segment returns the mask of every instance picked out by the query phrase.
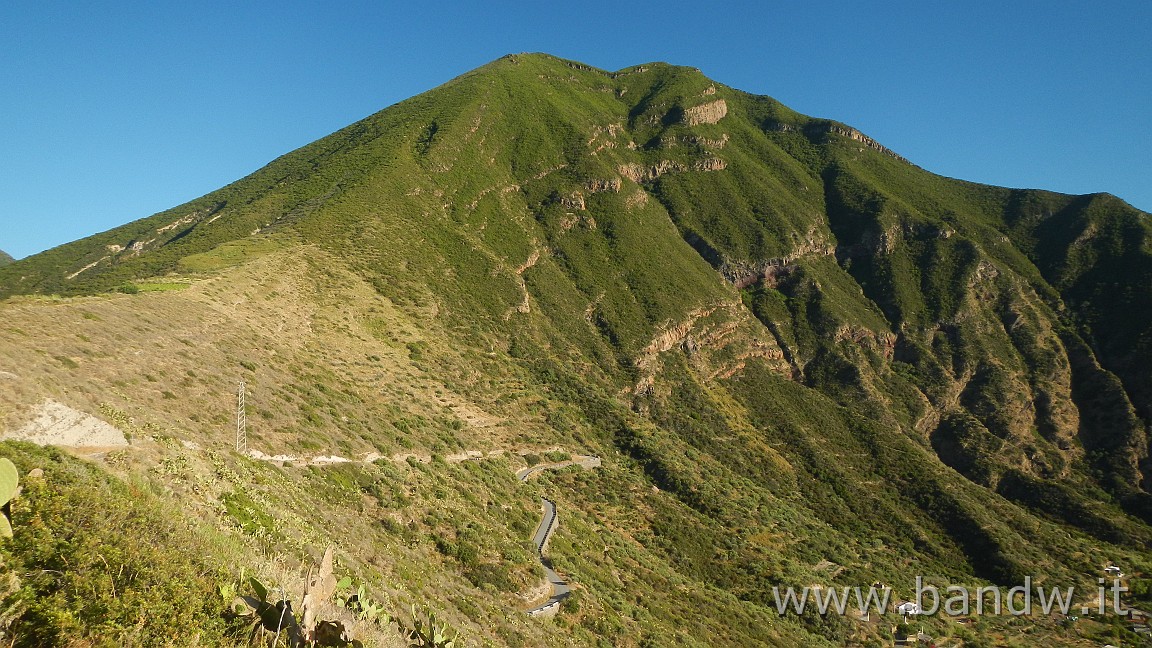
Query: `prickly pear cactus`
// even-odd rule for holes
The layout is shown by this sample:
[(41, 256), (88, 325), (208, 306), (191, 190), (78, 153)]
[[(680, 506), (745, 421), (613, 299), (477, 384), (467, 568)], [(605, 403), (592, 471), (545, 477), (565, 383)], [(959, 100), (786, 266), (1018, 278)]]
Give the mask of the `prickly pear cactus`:
[(10, 516), (10, 501), (17, 494), (19, 487), (19, 474), (14, 464), (8, 458), (0, 458), (0, 506), (3, 510), (3, 514), (0, 518), (0, 537), (11, 538), (13, 534)]
[(451, 639), (447, 635), (447, 625), (439, 622), (435, 615), (432, 611), (427, 612), (427, 622), (423, 621), (414, 604), (412, 608), (413, 628), (406, 634), (411, 648), (456, 648), (459, 637), (459, 631)]

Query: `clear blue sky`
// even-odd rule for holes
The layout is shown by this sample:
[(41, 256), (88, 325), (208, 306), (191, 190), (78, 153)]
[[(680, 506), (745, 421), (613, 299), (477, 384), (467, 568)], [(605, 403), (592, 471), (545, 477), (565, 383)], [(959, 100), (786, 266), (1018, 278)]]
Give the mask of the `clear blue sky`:
[(436, 2), (254, 0), (231, 2), (9, 0), (0, 4), (0, 248), (19, 258), (178, 205), (248, 174), (274, 158), (366, 116), (510, 52), (542, 51), (612, 70), (656, 59), (696, 67), (718, 81), (747, 91), (774, 96), (799, 112), (848, 122), (921, 166), (944, 175), (1009, 186), (1044, 188), (1072, 193), (1111, 191), (1143, 210), (1152, 210), (1152, 7), (1148, 0), (1081, 2), (1015, 0), (955, 2), (819, 2), (765, 0), (736, 2)]

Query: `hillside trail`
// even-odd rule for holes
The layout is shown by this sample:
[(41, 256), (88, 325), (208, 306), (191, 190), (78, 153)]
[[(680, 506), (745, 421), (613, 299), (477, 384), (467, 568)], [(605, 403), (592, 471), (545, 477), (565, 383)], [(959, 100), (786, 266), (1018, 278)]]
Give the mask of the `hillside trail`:
[[(373, 463), (382, 459), (397, 463), (403, 463), (413, 460), (426, 464), (432, 462), (435, 455), (426, 453), (404, 452), (389, 455), (373, 452), (364, 454), (355, 459), (334, 455), (312, 455), (308, 456), (283, 454), (271, 455), (255, 449), (249, 449), (246, 455), (250, 458), (282, 465), (317, 466), (346, 463)], [(545, 448), (533, 447), (487, 450), (466, 450), (441, 456), (445, 462), (453, 464), (468, 461), (494, 458), (506, 455), (516, 455), (523, 456), (531, 454), (543, 455), (551, 453), (567, 453), (559, 445)], [(580, 465), (591, 468), (599, 466), (599, 458), (595, 456), (574, 454), (571, 459), (565, 461), (539, 464), (516, 471), (517, 478), (524, 482), (527, 475), (535, 474), (543, 470), (563, 468), (572, 465)]]

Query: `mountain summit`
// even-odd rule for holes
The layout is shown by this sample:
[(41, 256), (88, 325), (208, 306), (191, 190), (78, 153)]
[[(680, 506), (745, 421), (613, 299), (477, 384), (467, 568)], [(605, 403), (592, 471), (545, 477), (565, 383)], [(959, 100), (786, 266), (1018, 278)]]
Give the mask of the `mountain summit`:
[[(279, 158), (254, 174), (185, 205), (14, 263), (0, 270), (0, 295), (57, 294), (76, 298), (1, 303), (0, 359), (25, 369), (16, 395), (0, 397), (13, 429), (32, 416), (40, 399), (68, 394), (70, 407), (111, 418), (157, 447), (111, 467), (156, 480), (184, 507), (273, 551), (302, 554), (301, 537), (338, 544), (343, 561), (386, 583), (393, 600), (429, 597), (459, 628), (497, 644), (657, 645), (670, 632), (692, 645), (827, 645), (880, 640), (889, 627), (833, 615), (780, 615), (772, 588), (890, 583), (907, 600), (916, 575), (947, 583), (1018, 585), (1027, 577), (1094, 590), (1102, 565), (1123, 561), (1129, 571), (1152, 571), (1152, 464), (1148, 449), (1152, 409), (1152, 242), (1148, 216), (1109, 194), (1078, 196), (975, 184), (934, 175), (848, 125), (798, 114), (773, 99), (729, 88), (690, 68), (654, 63), (609, 72), (541, 54), (507, 56)], [(526, 544), (538, 520), (536, 487), (562, 521), (550, 543), (554, 568), (575, 585), (555, 625), (529, 625), (505, 613), (541, 573)], [(273, 466), (232, 453), (236, 376), (257, 393), (249, 445), (267, 454), (376, 457), (377, 461), (340, 467)], [(604, 458), (597, 470), (558, 471), (522, 487), (510, 476), (523, 460), (566, 466), (570, 451)], [(928, 630), (952, 632), (947, 619), (929, 619)], [(1051, 623), (1038, 631), (1056, 638), (1068, 630)]]
[(11, 256), (4, 252), (5, 251), (0, 250), (0, 266), (6, 265), (11, 263), (15, 260)]

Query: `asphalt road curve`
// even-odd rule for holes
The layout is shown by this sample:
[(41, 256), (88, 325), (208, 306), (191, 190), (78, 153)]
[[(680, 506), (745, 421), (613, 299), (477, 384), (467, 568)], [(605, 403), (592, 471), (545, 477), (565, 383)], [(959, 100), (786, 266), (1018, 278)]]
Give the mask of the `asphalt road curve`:
[(543, 604), (528, 611), (528, 615), (536, 615), (551, 611), (570, 595), (571, 590), (567, 582), (562, 579), (551, 567), (551, 561), (544, 556), (544, 548), (547, 542), (555, 528), (556, 516), (556, 510), (554, 502), (545, 498), (541, 499), (544, 514), (540, 524), (533, 538), (533, 543), (537, 550), (539, 559), (552, 589), (552, 596)]
[[(544, 556), (545, 547), (555, 529), (557, 517), (555, 503), (547, 498), (541, 498), (543, 510), (543, 517), (532, 539), (552, 591), (552, 596), (543, 604), (526, 612), (531, 616), (535, 616), (554, 613), (562, 601), (570, 595), (572, 588), (552, 568), (550, 560)], [(587, 469), (594, 469), (601, 465), (600, 457), (585, 455), (574, 455), (571, 460), (540, 465), (518, 471), (517, 476), (520, 481), (526, 481), (534, 475), (544, 470), (558, 469), (577, 464)]]

